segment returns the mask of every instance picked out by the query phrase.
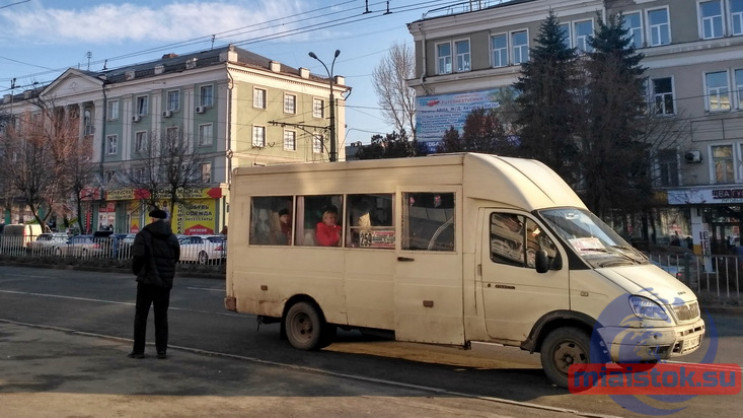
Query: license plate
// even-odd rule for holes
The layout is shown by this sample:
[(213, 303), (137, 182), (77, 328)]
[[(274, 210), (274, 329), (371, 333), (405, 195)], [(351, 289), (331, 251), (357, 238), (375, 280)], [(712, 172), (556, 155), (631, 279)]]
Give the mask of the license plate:
[(697, 335), (697, 336), (691, 338), (685, 341), (684, 340), (683, 349), (684, 351), (688, 351), (696, 348), (700, 345), (701, 339), (701, 335)]

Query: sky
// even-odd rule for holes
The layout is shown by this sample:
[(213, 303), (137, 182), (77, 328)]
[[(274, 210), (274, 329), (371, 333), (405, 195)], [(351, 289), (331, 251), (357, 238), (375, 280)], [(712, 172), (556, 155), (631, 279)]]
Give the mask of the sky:
[(295, 68), (303, 67), (324, 78), (328, 74), (321, 64), (307, 55), (311, 50), (330, 67), (335, 49), (341, 50), (333, 68), (333, 74), (343, 76), (352, 91), (346, 102), (346, 143), (360, 141), (367, 144), (372, 135), (392, 132), (395, 127), (382, 116), (372, 81), (372, 72), (386, 56), (393, 44), (407, 44), (412, 50), (412, 38), (405, 24), (421, 19), (426, 12), (462, 1), (438, 0), (235, 0), (209, 1), (177, 0), (134, 0), (124, 1), (102, 0), (0, 0), (0, 96), (10, 93), (15, 78), (15, 94), (31, 87), (34, 82), (45, 84), (55, 79), (70, 67), (96, 71), (159, 59), (163, 54), (196, 52), (232, 44)]

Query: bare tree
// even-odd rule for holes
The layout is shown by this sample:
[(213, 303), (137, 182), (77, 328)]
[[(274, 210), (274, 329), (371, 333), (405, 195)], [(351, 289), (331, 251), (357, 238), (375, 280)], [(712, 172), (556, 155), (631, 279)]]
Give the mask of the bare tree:
[(187, 190), (205, 186), (201, 173), (202, 165), (204, 161), (201, 155), (193, 151), (192, 144), (183, 138), (178, 129), (171, 129), (163, 133), (155, 133), (142, 144), (136, 144), (136, 151), (141, 157), (132, 161), (132, 166), (125, 175), (127, 183), (138, 189), (146, 192), (141, 198), (147, 207), (162, 209), (159, 203), (166, 199), (169, 203), (168, 211), (172, 214), (176, 205), (188, 206), (189, 202), (184, 195)]
[(78, 129), (79, 113), (76, 108), (56, 107), (53, 99), (37, 97), (31, 100), (38, 110), (22, 115), (20, 129), (16, 129), (15, 124), (8, 125), (4, 135), (3, 171), (5, 194), (23, 203), (31, 212), (38, 223), (46, 230), (48, 221), (52, 214), (62, 210), (68, 197), (69, 176), (67, 170), (67, 164), (76, 150), (75, 145), (78, 139)]
[(410, 133), (415, 140), (415, 91), (407, 86), (406, 80), (414, 77), (415, 64), (413, 52), (407, 44), (395, 44), (390, 48), (389, 53), (374, 70), (372, 75), (374, 84), (378, 97), (378, 102), (385, 117), (394, 124), (395, 130), (400, 132), (404, 131)]

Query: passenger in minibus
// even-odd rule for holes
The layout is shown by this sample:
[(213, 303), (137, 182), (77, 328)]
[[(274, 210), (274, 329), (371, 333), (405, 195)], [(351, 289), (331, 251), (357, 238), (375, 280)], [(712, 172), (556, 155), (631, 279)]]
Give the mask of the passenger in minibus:
[(317, 244), (323, 246), (337, 246), (340, 241), (341, 228), (338, 224), (337, 226), (338, 210), (334, 205), (330, 205), (323, 208), (322, 221), (316, 224), (315, 239)]
[(285, 208), (278, 211), (279, 221), (281, 230), (277, 242), (279, 244), (287, 245), (291, 243), (292, 226), (291, 217), (288, 209)]

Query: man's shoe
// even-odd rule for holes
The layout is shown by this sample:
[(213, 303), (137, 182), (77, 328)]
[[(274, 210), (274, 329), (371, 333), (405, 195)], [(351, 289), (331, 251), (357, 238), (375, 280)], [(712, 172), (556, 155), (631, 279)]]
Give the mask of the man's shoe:
[(167, 356), (166, 352), (158, 352), (157, 354), (157, 358), (160, 359), (166, 359), (167, 357)]
[(127, 357), (134, 359), (144, 359), (145, 357), (144, 353), (143, 353), (132, 352), (128, 354)]

